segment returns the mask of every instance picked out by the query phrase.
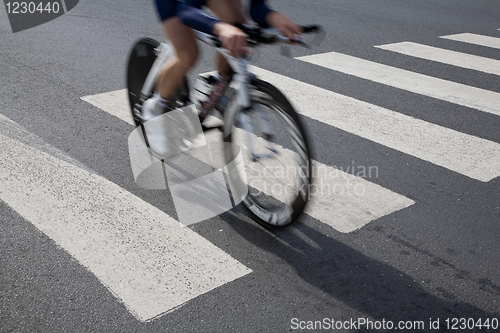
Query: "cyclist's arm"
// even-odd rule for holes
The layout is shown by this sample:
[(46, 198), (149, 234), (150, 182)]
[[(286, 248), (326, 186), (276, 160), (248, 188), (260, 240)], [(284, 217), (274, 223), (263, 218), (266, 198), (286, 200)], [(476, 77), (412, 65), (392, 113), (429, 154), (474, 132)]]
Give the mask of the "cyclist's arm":
[(223, 46), (230, 51), (233, 56), (238, 57), (247, 52), (246, 46), (247, 36), (244, 32), (232, 25), (223, 22), (219, 22), (214, 25), (213, 33), (218, 36), (222, 42)]
[(213, 30), (215, 25), (221, 21), (217, 19), (210, 16), (200, 9), (186, 4), (184, 3), (180, 3), (177, 9), (176, 15), (179, 17), (183, 24), (193, 29), (209, 34), (215, 34)]
[(286, 36), (292, 40), (295, 40), (295, 35), (302, 33), (302, 28), (293, 22), (293, 21), (283, 14), (279, 12), (273, 10), (268, 7), (265, 0), (251, 0), (250, 9), (250, 15), (253, 21), (260, 24), (267, 24), (272, 26), (278, 29)]
[(265, 0), (251, 0), (250, 7), (250, 17), (251, 17), (253, 21), (259, 24), (270, 24), (266, 19), (268, 14), (274, 11), (268, 7)]
[(266, 17), (267, 23), (268, 24), (280, 30), (280, 32), (291, 40), (296, 42), (296, 35), (300, 35), (303, 32), (301, 27), (295, 23), (289, 18), (283, 14), (275, 11), (271, 11)]
[[(215, 24), (221, 22), (221, 21), (210, 16), (200, 9), (206, 2), (206, 0), (189, 0), (180, 3), (176, 14), (184, 24), (196, 30), (211, 34), (216, 34), (213, 30)], [(250, 7), (250, 15), (253, 21), (260, 24), (272, 24), (266, 20), (266, 16), (274, 11), (267, 6), (265, 0), (251, 0)]]
[(188, 1), (188, 4), (182, 2), (179, 6), (176, 14), (181, 20), (183, 24), (193, 29), (210, 34), (219, 36), (223, 44), (223, 46), (231, 52), (233, 56), (237, 57), (246, 52), (245, 48), (247, 36), (244, 32), (232, 25), (223, 22), (208, 15), (199, 8), (205, 3), (202, 1), (197, 1)]

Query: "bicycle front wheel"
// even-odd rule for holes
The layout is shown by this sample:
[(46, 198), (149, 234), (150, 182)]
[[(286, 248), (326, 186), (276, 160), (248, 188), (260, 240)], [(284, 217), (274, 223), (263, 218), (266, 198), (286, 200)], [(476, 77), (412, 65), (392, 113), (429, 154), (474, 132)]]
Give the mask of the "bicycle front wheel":
[(248, 184), (248, 194), (243, 202), (259, 223), (267, 227), (271, 226), (280, 227), (290, 224), (300, 216), (305, 208), (309, 197), (309, 189), (311, 178), (311, 163), (310, 152), (305, 132), (296, 111), (284, 95), (275, 86), (260, 80), (256, 80), (249, 89), (252, 106), (251, 110), (243, 110), (237, 107), (237, 97), (231, 101), (225, 113), (224, 139), (226, 143), (226, 162), (231, 162), (240, 151), (244, 164), (244, 172), (237, 173), (238, 181)]

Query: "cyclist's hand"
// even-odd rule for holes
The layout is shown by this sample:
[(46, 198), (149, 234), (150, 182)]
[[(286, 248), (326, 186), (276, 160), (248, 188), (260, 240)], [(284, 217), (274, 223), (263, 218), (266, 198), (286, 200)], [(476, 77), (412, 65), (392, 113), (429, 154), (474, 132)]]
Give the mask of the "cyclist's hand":
[(236, 57), (240, 57), (247, 52), (246, 46), (247, 38), (248, 37), (244, 32), (232, 25), (223, 22), (219, 22), (214, 25), (213, 33), (218, 36), (221, 40), (223, 47), (229, 50), (232, 56)]
[(268, 14), (268, 17), (266, 17), (267, 23), (276, 28), (284, 35), (289, 38), (292, 42), (296, 40), (296, 35), (302, 34), (302, 27), (296, 24), (289, 18), (282, 13), (273, 11)]

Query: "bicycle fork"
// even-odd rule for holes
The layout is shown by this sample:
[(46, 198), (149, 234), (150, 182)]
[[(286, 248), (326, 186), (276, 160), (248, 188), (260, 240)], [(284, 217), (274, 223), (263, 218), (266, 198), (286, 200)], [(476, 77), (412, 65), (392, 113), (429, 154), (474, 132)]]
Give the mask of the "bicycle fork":
[[(252, 97), (250, 91), (250, 86), (256, 79), (255, 75), (248, 71), (248, 60), (246, 56), (240, 59), (237, 59), (231, 56), (226, 52), (220, 52), (225, 56), (235, 73), (233, 79), (238, 87), (237, 92), (238, 104), (242, 107), (242, 112), (238, 113), (236, 120), (241, 126), (246, 133), (247, 148), (254, 162), (261, 159), (272, 158), (279, 154), (274, 141), (274, 132), (267, 112), (263, 106), (252, 102)], [(266, 143), (267, 153), (257, 153), (255, 143), (258, 137), (255, 132), (254, 125), (252, 121), (252, 112), (257, 112), (259, 117), (260, 131)]]
[(238, 115), (238, 121), (246, 133), (247, 149), (248, 149), (253, 160), (255, 162), (261, 159), (273, 158), (278, 155), (278, 151), (274, 142), (274, 136), (272, 128), (269, 122), (268, 116), (266, 112), (262, 106), (258, 106), (257, 109), (260, 122), (260, 126), (261, 132), (263, 137), (266, 142), (267, 153), (257, 153), (256, 148), (254, 143), (257, 137), (255, 134), (251, 114), (255, 109), (245, 110)]

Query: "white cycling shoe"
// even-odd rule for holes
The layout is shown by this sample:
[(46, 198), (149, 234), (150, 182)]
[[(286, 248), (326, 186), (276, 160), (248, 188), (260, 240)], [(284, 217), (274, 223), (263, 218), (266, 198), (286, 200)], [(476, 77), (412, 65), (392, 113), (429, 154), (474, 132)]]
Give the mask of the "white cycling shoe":
[(142, 116), (144, 120), (144, 126), (150, 149), (154, 156), (160, 159), (164, 159), (172, 155), (172, 148), (169, 144), (169, 138), (168, 134), (169, 130), (169, 126), (168, 122), (169, 118), (166, 113), (171, 110), (169, 107), (163, 106), (158, 103), (157, 98), (153, 97), (144, 102), (141, 109)]

